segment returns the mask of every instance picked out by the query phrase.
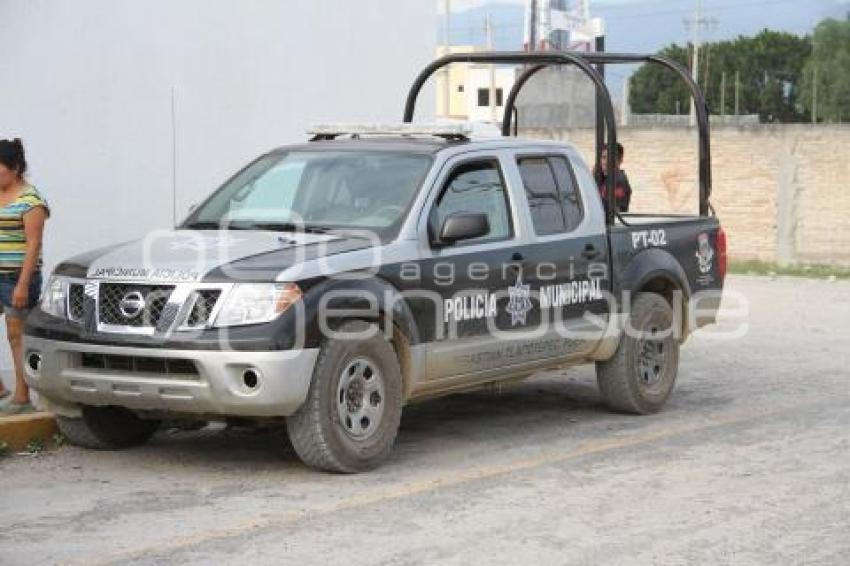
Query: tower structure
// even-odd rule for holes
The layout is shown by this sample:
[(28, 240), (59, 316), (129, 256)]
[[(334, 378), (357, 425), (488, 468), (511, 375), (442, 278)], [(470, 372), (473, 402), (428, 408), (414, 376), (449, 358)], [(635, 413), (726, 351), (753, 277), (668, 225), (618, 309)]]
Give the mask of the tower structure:
[(529, 50), (564, 50), (568, 49), (590, 51), (594, 49), (596, 38), (604, 35), (604, 25), (602, 19), (590, 17), (590, 0), (526, 0), (524, 49)]

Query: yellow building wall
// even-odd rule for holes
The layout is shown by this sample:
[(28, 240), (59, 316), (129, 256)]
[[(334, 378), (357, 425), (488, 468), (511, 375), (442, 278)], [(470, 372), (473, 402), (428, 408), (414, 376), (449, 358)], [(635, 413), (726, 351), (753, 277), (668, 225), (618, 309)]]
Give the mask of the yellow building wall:
[[(439, 72), (436, 76), (436, 89), (435, 93), (436, 105), (436, 116), (441, 118), (468, 119), (467, 95), (465, 91), (468, 81), (469, 64), (454, 64), (447, 67), (448, 71)], [(437, 48), (437, 56), (441, 57), (449, 53), (469, 53), (481, 50), (474, 46), (451, 46), (448, 50), (443, 46)], [(445, 84), (447, 73), (449, 82), (449, 112), (445, 111)]]

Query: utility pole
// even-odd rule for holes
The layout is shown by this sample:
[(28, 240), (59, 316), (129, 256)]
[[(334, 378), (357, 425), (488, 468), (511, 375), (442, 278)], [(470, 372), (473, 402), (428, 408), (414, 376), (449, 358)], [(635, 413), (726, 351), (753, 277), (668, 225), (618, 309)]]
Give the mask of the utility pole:
[[(490, 63), (489, 68), (489, 102), (491, 119), (495, 124), (498, 119), (497, 113), (495, 65)], [(487, 50), (489, 51), (493, 51), (493, 38), (491, 18), (489, 14), (485, 18), (485, 34)]]
[(177, 227), (177, 150), (177, 128), (175, 87), (172, 84), (171, 91), (171, 97), (170, 101), (172, 138), (171, 140), (172, 144), (172, 208), (173, 226)]
[(815, 124), (817, 123), (817, 80), (818, 82), (817, 66), (813, 66), (813, 90), (812, 97), (813, 95), (812, 110), (812, 123)]
[[(443, 99), (443, 111), (444, 117), (449, 118), (451, 115), (451, 84), (450, 65), (446, 65), (443, 69), (443, 85), (444, 87), (442, 95)], [(447, 55), (451, 52), (450, 28), (451, 24), (451, 0), (444, 0), (443, 40), (444, 50), (444, 54)]]
[[(691, 19), (686, 19), (685, 23), (692, 33), (692, 44), (693, 48), (692, 55), (691, 71), (694, 82), (699, 83), (699, 52), (701, 44), (700, 32), (702, 27), (716, 24), (716, 20), (703, 17), (703, 7), (702, 0), (697, 0), (694, 17)], [(690, 112), (690, 122), (691, 126), (696, 125), (696, 114), (695, 101), (691, 97)]]
[(540, 50), (549, 51), (551, 47), (552, 24), (551, 23), (551, 0), (537, 0), (540, 14), (539, 15), (538, 21), (540, 36), (539, 40), (540, 44)]
[(721, 116), (725, 117), (726, 95), (726, 72), (722, 70), (721, 79), (721, 87), (720, 106), (720, 110)]
[[(691, 66), (692, 76), (695, 83), (699, 84), (699, 58), (700, 26), (702, 22), (702, 0), (697, 0), (696, 11), (692, 23), (692, 62)], [(692, 97), (691, 101), (690, 120), (691, 127), (696, 124), (696, 113), (695, 102)]]
[(629, 100), (630, 92), (630, 81), (627, 77), (623, 82), (622, 104), (621, 117), (620, 121), (622, 126), (628, 126), (631, 111), (630, 106)]
[(818, 51), (816, 42), (817, 38), (817, 34), (813, 35), (812, 53), (811, 60), (813, 61), (812, 76), (812, 109), (811, 114), (812, 124), (817, 124), (818, 112), (818, 68), (816, 62), (820, 53)]
[(530, 0), (529, 31), (529, 42), (528, 51), (536, 51), (537, 35), (538, 0)]
[(739, 71), (736, 71), (735, 76), (735, 116), (738, 116), (740, 112), (740, 107), (739, 103), (740, 99), (740, 75)]

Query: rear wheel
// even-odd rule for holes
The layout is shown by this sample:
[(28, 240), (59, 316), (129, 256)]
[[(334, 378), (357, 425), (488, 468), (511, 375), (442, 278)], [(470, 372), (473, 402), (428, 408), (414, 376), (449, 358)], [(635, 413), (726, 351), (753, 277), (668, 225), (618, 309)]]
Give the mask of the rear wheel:
[[(399, 427), (402, 402), (402, 380), (400, 367), (393, 346), (379, 334), (365, 340), (326, 339), (317, 361), (307, 399), (300, 409), (287, 420), (288, 433), (294, 449), (303, 462), (313, 467), (328, 471), (351, 473), (374, 468), (386, 458), (391, 450)], [(338, 332), (345, 333), (362, 332), (368, 328), (366, 322), (352, 321), (343, 325)]]
[(105, 450), (127, 448), (143, 444), (149, 440), (159, 427), (160, 421), (142, 419), (130, 410), (120, 407), (99, 407), (87, 406), (82, 409), (82, 414), (81, 418), (57, 417), (57, 423), (60, 431), (71, 444), (87, 448)]
[(679, 341), (674, 331), (675, 318), (673, 310), (664, 297), (653, 293), (642, 293), (637, 295), (632, 305), (629, 321), (631, 326), (624, 332), (615, 355), (609, 360), (597, 363), (597, 380), (603, 397), (607, 405), (614, 410), (639, 414), (655, 413), (663, 407), (672, 390), (677, 376), (679, 356)]

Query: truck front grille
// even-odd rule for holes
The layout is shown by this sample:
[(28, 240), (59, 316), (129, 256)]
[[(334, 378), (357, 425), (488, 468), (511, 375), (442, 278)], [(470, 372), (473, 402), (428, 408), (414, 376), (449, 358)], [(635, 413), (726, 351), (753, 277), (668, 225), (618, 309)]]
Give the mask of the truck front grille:
[(205, 289), (195, 291), (197, 297), (188, 317), (186, 321), (186, 326), (193, 327), (201, 327), (205, 325), (209, 322), (212, 311), (221, 294), (221, 289)]
[(84, 284), (80, 283), (73, 283), (69, 285), (68, 306), (68, 315), (71, 320), (75, 322), (81, 322), (84, 316), (84, 303), (85, 299), (84, 288)]
[(101, 283), (99, 287), (98, 308), (99, 321), (105, 324), (138, 327), (156, 327), (171, 294), (174, 286), (166, 285), (153, 285), (118, 283)]
[(79, 367), (87, 369), (99, 369), (131, 374), (142, 373), (169, 375), (198, 376), (199, 373), (194, 361), (188, 359), (121, 355), (93, 353), (82, 353), (79, 357)]

